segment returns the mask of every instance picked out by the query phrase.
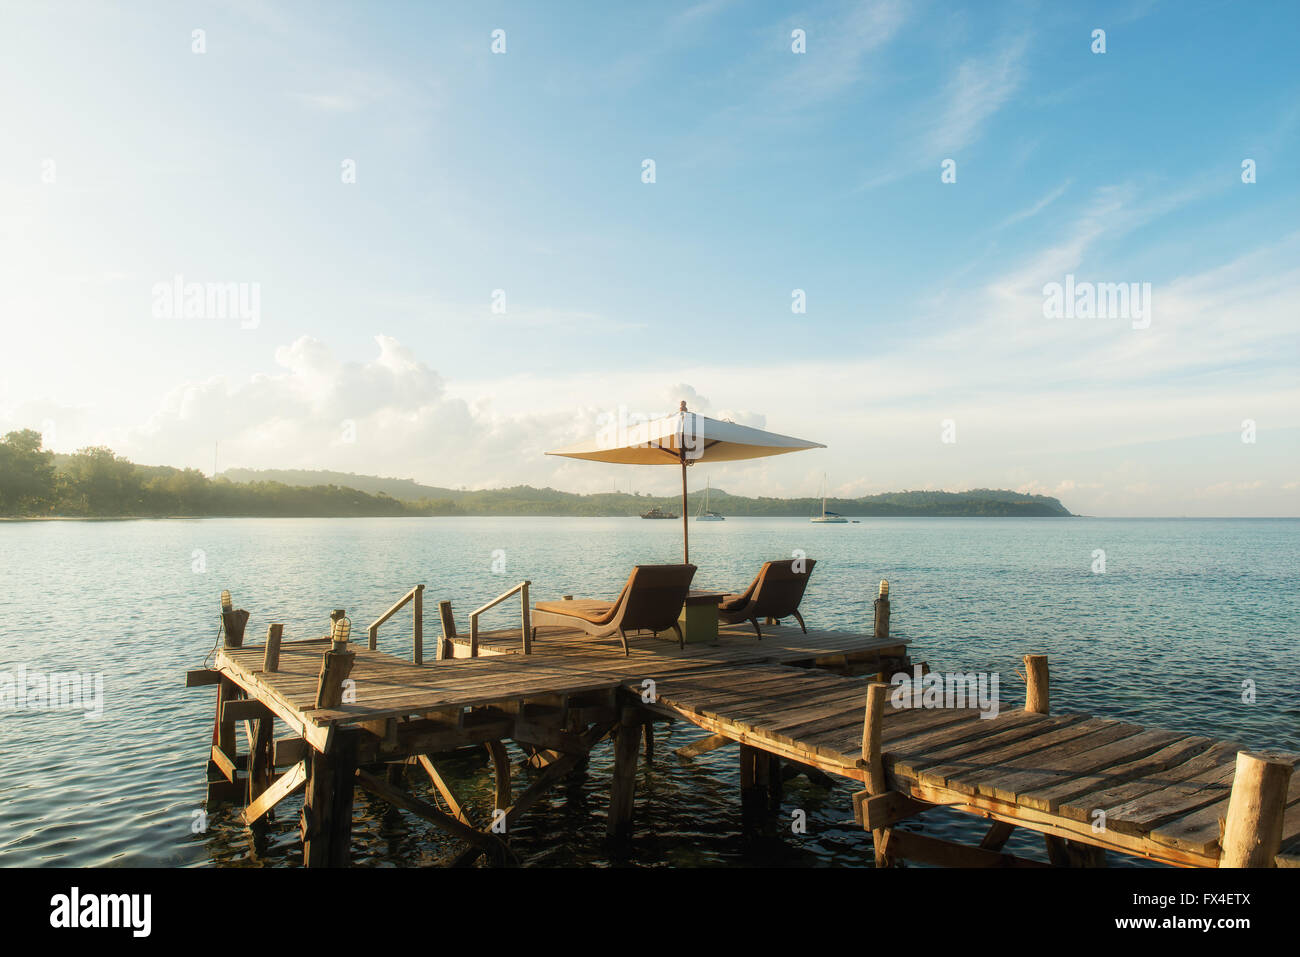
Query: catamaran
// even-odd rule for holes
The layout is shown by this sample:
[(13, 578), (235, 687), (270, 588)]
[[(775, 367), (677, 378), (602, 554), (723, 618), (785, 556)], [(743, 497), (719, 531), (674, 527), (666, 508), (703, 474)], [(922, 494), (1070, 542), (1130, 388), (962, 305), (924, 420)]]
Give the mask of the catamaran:
[(696, 521), (724, 521), (725, 517), (708, 509), (709, 499), (709, 493), (710, 489), (708, 480), (706, 478), (706, 496), (700, 510), (695, 518)]
[(839, 524), (848, 523), (848, 519), (833, 512), (826, 511), (826, 477), (824, 473), (822, 503), (822, 512), (820, 516), (815, 516), (810, 519), (811, 523), (826, 524)]

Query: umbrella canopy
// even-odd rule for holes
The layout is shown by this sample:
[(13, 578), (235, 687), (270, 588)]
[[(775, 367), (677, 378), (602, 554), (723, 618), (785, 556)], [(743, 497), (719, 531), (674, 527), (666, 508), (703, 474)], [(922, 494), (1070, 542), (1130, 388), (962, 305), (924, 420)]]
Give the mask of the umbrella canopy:
[(822, 444), (710, 418), (687, 410), (684, 400), (678, 412), (657, 419), (609, 430), (593, 439), (545, 453), (600, 462), (640, 465), (678, 465), (682, 471), (682, 508), (684, 561), (689, 562), (686, 465), (701, 461), (736, 461), (781, 454), (814, 448), (825, 448)]

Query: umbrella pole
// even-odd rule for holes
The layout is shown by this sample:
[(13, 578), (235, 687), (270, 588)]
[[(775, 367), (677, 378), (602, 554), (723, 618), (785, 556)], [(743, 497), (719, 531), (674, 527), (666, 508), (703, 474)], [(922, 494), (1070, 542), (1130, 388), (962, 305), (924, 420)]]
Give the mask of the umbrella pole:
[(689, 564), (689, 534), (688, 527), (686, 461), (684, 452), (681, 456), (682, 486), (682, 510), (683, 532), (683, 564)]

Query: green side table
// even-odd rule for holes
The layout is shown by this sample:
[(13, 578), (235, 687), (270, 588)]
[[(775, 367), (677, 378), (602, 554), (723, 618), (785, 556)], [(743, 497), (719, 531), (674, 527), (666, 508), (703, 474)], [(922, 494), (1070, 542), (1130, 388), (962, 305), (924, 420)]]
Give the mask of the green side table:
[(718, 639), (718, 628), (719, 620), (718, 607), (724, 597), (723, 593), (691, 590), (688, 594), (679, 618), (679, 625), (682, 629), (685, 643), (716, 643)]

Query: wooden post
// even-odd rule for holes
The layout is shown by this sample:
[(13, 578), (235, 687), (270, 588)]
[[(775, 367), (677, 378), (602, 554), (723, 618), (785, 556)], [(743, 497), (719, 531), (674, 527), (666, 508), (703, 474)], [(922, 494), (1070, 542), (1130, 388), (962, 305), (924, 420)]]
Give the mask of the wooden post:
[(415, 587), (413, 602), (413, 660), (416, 665), (423, 664), (423, 605), (422, 598), (424, 587), (422, 583)]
[(335, 611), (333, 617), (335, 622), (332, 648), (323, 655), (315, 702), (315, 708), (336, 708), (342, 703), (343, 685), (351, 671), (355, 660), (355, 653), (348, 650), (348, 631), (347, 624), (341, 611)]
[(1025, 667), (1026, 695), (1024, 710), (1028, 712), (1046, 715), (1050, 714), (1049, 673), (1047, 655), (1026, 655), (1023, 659)]
[(312, 751), (309, 758), (310, 772), (303, 807), (301, 825), (303, 840), (304, 865), (308, 867), (343, 867), (349, 864), (354, 787), (356, 772), (356, 733), (341, 732), (336, 735), (330, 754)]
[(275, 673), (278, 669), (280, 646), (284, 627), (283, 623), (273, 623), (269, 625), (264, 652), (263, 673)]
[(779, 810), (782, 782), (779, 759), (758, 748), (740, 744), (740, 770), (743, 825), (748, 830), (757, 827), (766, 813)]
[(522, 606), (521, 617), (523, 652), (527, 655), (532, 653), (531, 618), (529, 591), (530, 582), (524, 581), (521, 587), (521, 602)]
[(221, 594), (221, 611), (223, 642), (223, 646), (227, 648), (241, 648), (245, 629), (250, 614), (244, 609), (234, 609), (229, 590), (223, 590)]
[(630, 834), (634, 807), (635, 781), (642, 725), (635, 708), (627, 707), (622, 710), (620, 723), (615, 732), (614, 763), (608, 819), (608, 836), (617, 839), (625, 838)]
[[(882, 795), (888, 790), (882, 755), (882, 729), (885, 702), (891, 690), (891, 685), (881, 682), (872, 682), (868, 686), (865, 710), (860, 764), (866, 772), (866, 790), (870, 796)], [(876, 867), (890, 867), (892, 863), (885, 850), (888, 829), (882, 828), (872, 831)]]
[[(236, 749), (236, 731), (234, 718), (224, 718), (225, 703), (238, 699), (241, 693), (238, 684), (223, 676), (219, 680), (216, 704), (216, 714), (211, 744), (233, 760)], [(234, 803), (244, 796), (244, 787), (240, 782), (230, 780), (218, 764), (210, 757), (207, 766), (206, 806), (210, 810), (225, 803)]]
[(451, 602), (443, 599), (438, 605), (442, 631), (442, 635), (438, 645), (436, 660), (446, 660), (454, 657), (454, 644), (453, 640), (456, 635), (456, 629)]
[(881, 580), (879, 587), (879, 592), (874, 604), (874, 639), (888, 639), (890, 629), (890, 612), (889, 583), (885, 580)]
[[(274, 715), (266, 709), (264, 716), (253, 720), (252, 724), (247, 785), (246, 808), (251, 806), (273, 783), (274, 769), (273, 765)], [(250, 825), (255, 834), (263, 834), (270, 819), (269, 813), (258, 818)]]
[(1241, 751), (1237, 753), (1236, 765), (1221, 840), (1220, 867), (1273, 867), (1280, 848), (1284, 815), (1289, 784), (1293, 769), (1291, 763), (1262, 754)]

